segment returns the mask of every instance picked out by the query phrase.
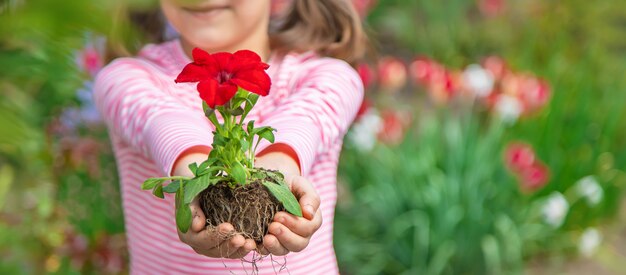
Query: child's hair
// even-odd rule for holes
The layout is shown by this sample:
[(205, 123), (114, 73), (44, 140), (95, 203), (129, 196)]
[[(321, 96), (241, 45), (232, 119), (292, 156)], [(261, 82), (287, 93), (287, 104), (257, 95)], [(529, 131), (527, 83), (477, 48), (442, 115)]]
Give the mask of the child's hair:
[[(303, 52), (311, 50), (323, 55), (342, 59), (353, 64), (365, 55), (367, 40), (361, 21), (350, 0), (292, 0), (291, 6), (285, 10), (284, 14), (272, 17), (269, 30), (271, 49), (280, 54), (285, 54), (291, 51)], [(144, 43), (158, 43), (164, 41), (165, 20), (158, 9), (140, 11), (128, 11), (120, 10), (117, 15), (122, 14), (127, 18), (121, 18), (117, 16), (111, 39), (107, 56), (108, 60), (121, 56), (128, 56)], [(140, 33), (145, 36), (143, 43), (123, 38), (133, 37), (124, 31), (128, 26), (128, 21)]]

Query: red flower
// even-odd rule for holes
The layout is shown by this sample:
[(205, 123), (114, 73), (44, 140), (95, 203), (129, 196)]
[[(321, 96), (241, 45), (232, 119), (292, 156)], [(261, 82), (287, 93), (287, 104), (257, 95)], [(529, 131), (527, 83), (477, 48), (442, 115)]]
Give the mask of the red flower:
[(381, 88), (385, 91), (393, 93), (398, 91), (403, 88), (406, 84), (407, 80), (407, 69), (404, 63), (400, 60), (394, 57), (387, 56), (383, 58), (379, 61), (378, 67), (378, 71), (379, 75), (378, 77)]
[(507, 167), (512, 170), (518, 173), (533, 165), (535, 162), (535, 154), (533, 148), (529, 145), (524, 143), (518, 142), (510, 143), (505, 150), (505, 159)]
[(221, 53), (210, 54), (198, 48), (194, 48), (192, 52), (194, 62), (185, 66), (175, 81), (176, 83), (185, 82), (199, 82), (197, 88), (201, 98), (206, 102), (209, 107), (213, 108), (217, 105), (222, 105), (228, 102), (236, 93), (239, 87), (248, 91), (265, 97), (269, 92), (271, 81), (265, 70), (270, 66), (262, 62), (260, 57), (254, 52), (247, 50), (241, 50), (234, 53), (220, 52)]
[(374, 81), (375, 75), (372, 69), (369, 65), (365, 63), (362, 63), (357, 66), (357, 71), (363, 83), (365, 89), (367, 90), (369, 87)]
[(519, 176), (521, 181), (522, 189), (527, 191), (531, 191), (539, 189), (544, 186), (548, 182), (549, 178), (549, 172), (548, 167), (543, 164), (539, 162), (537, 162), (527, 167), (521, 172)]

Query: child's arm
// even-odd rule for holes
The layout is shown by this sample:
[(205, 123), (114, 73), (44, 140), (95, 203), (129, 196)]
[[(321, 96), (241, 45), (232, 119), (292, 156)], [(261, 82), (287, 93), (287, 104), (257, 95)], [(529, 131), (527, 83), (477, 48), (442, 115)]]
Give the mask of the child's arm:
[[(304, 211), (304, 218), (299, 218), (284, 212), (278, 213), (275, 218), (275, 223), (270, 224), (270, 234), (263, 240), (268, 252), (277, 255), (284, 255), (291, 251), (300, 251), (307, 246), (312, 235), (321, 226), (322, 216), (319, 210), (320, 198), (314, 187), (306, 178), (318, 156), (341, 145), (341, 141), (361, 105), (364, 93), (361, 80), (355, 70), (346, 63), (335, 59), (321, 58), (302, 65), (298, 73), (301, 77), (288, 97), (283, 100), (280, 106), (269, 115), (263, 123), (277, 129), (274, 146), (265, 141), (259, 146), (261, 153), (265, 153), (264, 148), (275, 148), (281, 146), (288, 149), (281, 158), (288, 156), (297, 163), (295, 176), (289, 182)], [(262, 165), (284, 165), (285, 161), (261, 159)]]
[(212, 128), (201, 110), (191, 108), (182, 102), (177, 96), (170, 94), (164, 86), (167, 81), (159, 78), (162, 74), (147, 62), (133, 58), (120, 58), (105, 67), (96, 78), (94, 86), (94, 98), (96, 105), (108, 127), (111, 134), (152, 160), (162, 174), (167, 175), (171, 172), (175, 161), (186, 150), (195, 146), (207, 146), (211, 144), (212, 136)]

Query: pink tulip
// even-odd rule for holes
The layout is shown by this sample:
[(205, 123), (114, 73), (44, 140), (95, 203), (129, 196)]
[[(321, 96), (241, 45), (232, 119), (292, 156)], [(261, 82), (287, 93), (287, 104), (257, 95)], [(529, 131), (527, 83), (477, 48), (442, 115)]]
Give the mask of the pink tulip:
[(505, 7), (505, 0), (478, 0), (478, 5), (481, 12), (485, 15), (491, 17), (496, 16), (502, 13)]
[(352, 0), (352, 2), (355, 8), (358, 13), (362, 18), (366, 16), (369, 12), (376, 4), (376, 0)]
[(404, 139), (405, 131), (407, 127), (410, 122), (410, 118), (408, 115), (395, 111), (384, 111), (380, 114), (383, 121), (382, 128), (378, 134), (379, 140), (383, 143), (391, 145), (397, 145), (401, 143)]
[(520, 173), (519, 177), (521, 181), (521, 188), (526, 191), (534, 191), (539, 189), (543, 187), (548, 183), (550, 176), (549, 170), (547, 166), (540, 162), (536, 162), (531, 165), (527, 167), (522, 171)]
[(482, 67), (491, 72), (494, 77), (496, 81), (502, 79), (507, 72), (508, 70), (506, 62), (500, 57), (496, 56), (490, 56), (486, 58), (485, 58), (482, 63)]
[(374, 83), (375, 79), (375, 75), (371, 67), (366, 63), (362, 63), (357, 66), (357, 71), (363, 83), (364, 87), (366, 90)]
[(409, 66), (410, 77), (414, 84), (419, 85), (423, 85), (429, 82), (433, 69), (433, 65), (437, 65), (433, 61), (425, 57), (418, 57), (411, 62)]
[(541, 108), (546, 105), (550, 98), (551, 94), (549, 84), (545, 81), (532, 77), (524, 80), (520, 87), (521, 91), (520, 95), (521, 99), (525, 106), (527, 110), (532, 111), (537, 110)]
[(533, 149), (529, 144), (521, 142), (513, 142), (508, 144), (505, 150), (505, 162), (507, 167), (513, 171), (517, 173), (523, 171), (534, 164), (535, 160), (535, 153)]
[(390, 56), (382, 58), (379, 62), (378, 67), (378, 77), (380, 85), (383, 90), (387, 92), (396, 92), (403, 88), (406, 84), (407, 80), (407, 69), (404, 63), (400, 60), (394, 57), (388, 57)]

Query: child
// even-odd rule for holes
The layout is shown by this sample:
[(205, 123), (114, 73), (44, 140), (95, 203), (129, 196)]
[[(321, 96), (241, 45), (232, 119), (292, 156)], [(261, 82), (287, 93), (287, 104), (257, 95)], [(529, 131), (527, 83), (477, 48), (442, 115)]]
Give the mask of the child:
[[(153, 274), (157, 273), (242, 274), (252, 270), (249, 265), (242, 265), (240, 258), (253, 250), (285, 257), (287, 270), (292, 274), (337, 274), (338, 270), (332, 240), (334, 209), (336, 202), (336, 170), (343, 137), (361, 104), (364, 89), (358, 75), (345, 61), (353, 62), (363, 54), (364, 39), (358, 17), (348, 0), (292, 0), (286, 15), (277, 20), (270, 20), (271, 0), (160, 0), (161, 12), (181, 37), (167, 42), (145, 46), (136, 57), (116, 59), (98, 74), (95, 85), (95, 101), (108, 126), (119, 169), (132, 274)], [(256, 166), (282, 171), (303, 209), (304, 217), (299, 218), (282, 211), (277, 214), (261, 246), (257, 247), (254, 241), (237, 234), (227, 234), (234, 228), (229, 224), (221, 224), (214, 230), (207, 229), (204, 215), (196, 203), (192, 205), (193, 220), (191, 229), (186, 233), (177, 232), (174, 217), (174, 200), (172, 196), (160, 201), (139, 187), (149, 177), (171, 175), (192, 176), (187, 165), (205, 160), (211, 149), (211, 128), (201, 109), (201, 101), (193, 84), (175, 84), (174, 80), (183, 67), (190, 62), (191, 51), (195, 46), (210, 52), (232, 52), (242, 49), (255, 50), (270, 66), (268, 73), (273, 81), (269, 96), (261, 98), (247, 119), (256, 121), (256, 125), (269, 125), (277, 129), (275, 143), (260, 145)], [(260, 274), (276, 274), (282, 265), (267, 258), (256, 263)]]

